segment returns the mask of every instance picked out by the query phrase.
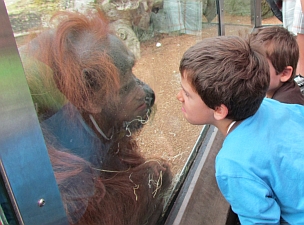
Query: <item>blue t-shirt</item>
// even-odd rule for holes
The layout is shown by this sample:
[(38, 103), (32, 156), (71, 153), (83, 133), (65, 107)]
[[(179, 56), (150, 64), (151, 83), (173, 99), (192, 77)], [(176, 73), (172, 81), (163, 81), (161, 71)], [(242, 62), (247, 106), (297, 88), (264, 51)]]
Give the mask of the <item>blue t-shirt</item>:
[(291, 224), (304, 224), (304, 106), (293, 104), (284, 104), (277, 101), (265, 98), (257, 112), (252, 116), (243, 121), (233, 130), (228, 135), (224, 141), (222, 148), (216, 158), (216, 177), (220, 190), (231, 206), (234, 212), (238, 214), (241, 224), (280, 224), (280, 218)]

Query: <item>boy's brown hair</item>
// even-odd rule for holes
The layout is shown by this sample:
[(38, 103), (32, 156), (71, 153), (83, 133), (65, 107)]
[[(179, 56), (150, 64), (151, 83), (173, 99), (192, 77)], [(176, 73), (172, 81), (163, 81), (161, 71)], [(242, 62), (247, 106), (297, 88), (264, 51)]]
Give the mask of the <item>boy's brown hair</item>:
[(184, 54), (181, 60), (179, 69), (182, 77), (186, 77), (194, 89), (209, 108), (215, 109), (223, 103), (228, 109), (228, 113), (227, 118), (235, 120), (242, 120), (253, 115), (258, 109), (264, 97), (269, 86), (270, 78), (268, 62), (261, 47), (252, 43), (247, 39), (236, 36), (218, 36), (220, 37), (207, 38), (189, 48)]
[(266, 52), (266, 55), (273, 65), (275, 69), (277, 74), (281, 73), (287, 66), (291, 66), (293, 69), (292, 75), (288, 81), (293, 81), (294, 77), (295, 77), (296, 73), (297, 64), (299, 59), (299, 48), (297, 43), (296, 38), (293, 34), (283, 27), (277, 26), (269, 26), (267, 27), (259, 28), (253, 31), (250, 35), (251, 41), (256, 41), (263, 46)]

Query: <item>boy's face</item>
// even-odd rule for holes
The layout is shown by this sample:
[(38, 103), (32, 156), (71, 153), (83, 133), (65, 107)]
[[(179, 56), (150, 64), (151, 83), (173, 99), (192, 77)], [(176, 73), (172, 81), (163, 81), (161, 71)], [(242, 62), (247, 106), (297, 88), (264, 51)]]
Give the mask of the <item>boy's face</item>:
[(195, 125), (213, 124), (214, 116), (214, 110), (208, 107), (202, 100), (198, 93), (194, 91), (191, 84), (188, 82), (187, 77), (185, 74), (181, 79), (181, 87), (182, 89), (178, 92), (177, 97), (177, 98), (182, 104), (182, 111), (187, 121), (192, 124)]
[(280, 87), (281, 87), (283, 83), (282, 84), (281, 79), (282, 73), (278, 74), (276, 72), (275, 67), (274, 69), (273, 65), (269, 59), (268, 58), (268, 62), (270, 71), (270, 84), (267, 93), (267, 97), (269, 97), (271, 98), (276, 90)]

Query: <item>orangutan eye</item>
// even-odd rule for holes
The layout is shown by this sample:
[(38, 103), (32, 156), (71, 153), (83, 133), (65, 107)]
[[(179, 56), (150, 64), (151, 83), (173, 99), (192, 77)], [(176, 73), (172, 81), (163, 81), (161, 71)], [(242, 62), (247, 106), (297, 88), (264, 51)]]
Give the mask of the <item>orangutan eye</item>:
[(94, 91), (98, 91), (100, 89), (100, 85), (97, 81), (97, 78), (96, 77), (98, 76), (96, 72), (96, 71), (88, 69), (84, 69), (83, 72), (82, 72), (86, 82), (87, 87)]

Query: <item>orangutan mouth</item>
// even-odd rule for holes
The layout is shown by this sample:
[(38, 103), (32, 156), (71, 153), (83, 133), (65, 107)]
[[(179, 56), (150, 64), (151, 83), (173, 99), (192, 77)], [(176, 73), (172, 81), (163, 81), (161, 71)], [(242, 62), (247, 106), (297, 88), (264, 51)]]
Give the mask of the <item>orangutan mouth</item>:
[(137, 130), (147, 123), (149, 120), (149, 116), (152, 110), (148, 109), (145, 116), (144, 117), (138, 116), (134, 119), (130, 121), (125, 121), (123, 122), (123, 126), (128, 133), (127, 132), (126, 136), (129, 137), (132, 135), (132, 130)]
[(138, 106), (137, 110), (140, 111), (144, 111), (148, 108), (146, 107), (149, 107), (148, 103), (147, 105), (145, 101), (144, 103)]

